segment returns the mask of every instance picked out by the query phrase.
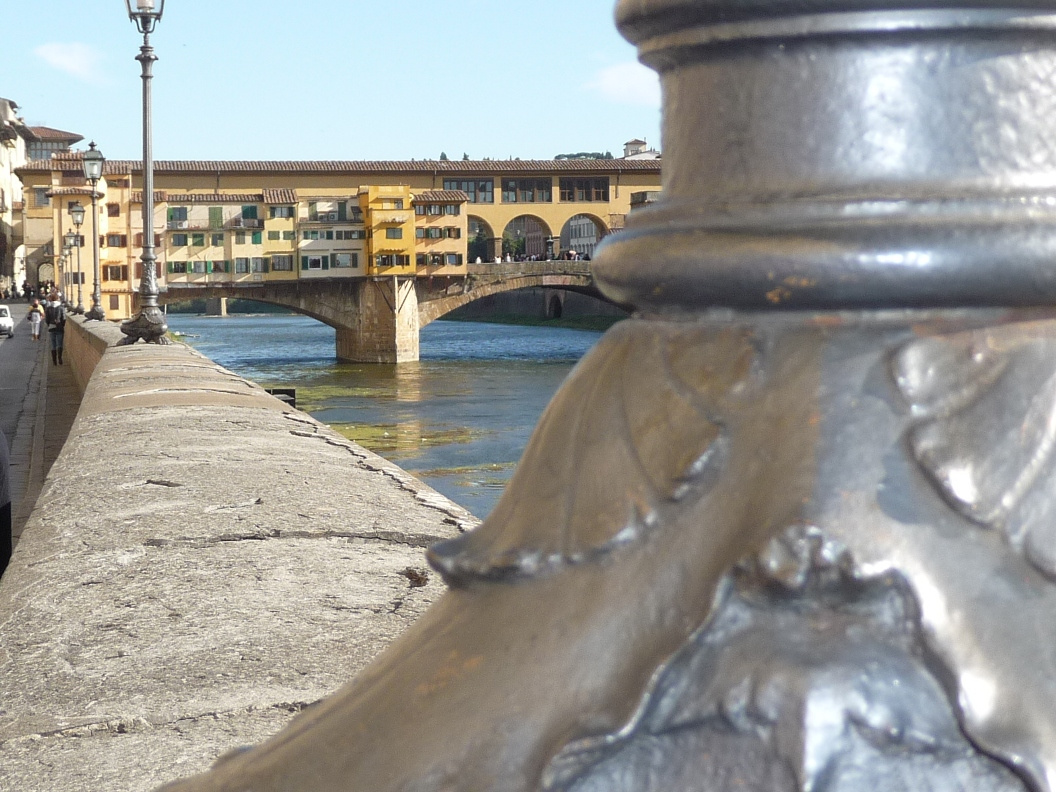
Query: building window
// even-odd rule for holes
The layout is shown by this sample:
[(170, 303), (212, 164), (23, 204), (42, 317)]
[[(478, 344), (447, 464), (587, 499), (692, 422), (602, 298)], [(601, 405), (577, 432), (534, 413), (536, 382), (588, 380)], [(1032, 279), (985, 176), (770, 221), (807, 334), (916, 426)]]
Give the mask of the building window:
[(34, 190), (34, 202), (36, 207), (46, 207), (50, 205), (50, 199), (48, 195), (48, 188), (38, 188)]
[(449, 253), (445, 254), (445, 263), (449, 266), (457, 266), (462, 264), (462, 255), (454, 253)]
[(214, 229), (223, 228), (223, 208), (218, 206), (208, 207), (209, 223), (209, 227)]
[(523, 179), (503, 179), (502, 201), (506, 203), (533, 202), (550, 202), (552, 198), (552, 180), (545, 179), (521, 178)]
[(108, 234), (106, 237), (106, 247), (127, 247), (127, 235), (117, 234)]
[(215, 233), (211, 235), (211, 242), (212, 246), (217, 247), (222, 247), (224, 244), (224, 235), (221, 233)]
[(235, 257), (235, 274), (245, 274), (250, 272), (250, 259), (243, 257)]
[(438, 227), (433, 227), (426, 229), (426, 238), (433, 239), (438, 239), (443, 237), (443, 229)]
[(205, 247), (205, 233), (192, 233), (191, 236), (191, 246), (198, 247)]
[(363, 218), (362, 209), (357, 206), (351, 206), (349, 209), (349, 221), (356, 223), (363, 223)]
[(293, 255), (274, 255), (272, 258), (272, 271), (293, 271)]
[(281, 234), (278, 230), (274, 231), (268, 230), (268, 241), (275, 241), (280, 240)]
[(446, 215), (451, 215), (456, 216), (460, 215), (460, 206), (456, 204), (444, 204), (443, 207), (443, 213)]
[(414, 209), (415, 215), (420, 216), (424, 216), (426, 213), (426, 206), (422, 204), (415, 204)]
[(251, 271), (254, 273), (267, 273), (267, 269), (266, 260), (262, 257), (253, 257), (251, 260)]
[(188, 235), (184, 233), (173, 233), (171, 239), (171, 244), (175, 247), (186, 247), (188, 243)]
[(560, 179), (560, 200), (570, 202), (609, 201), (609, 178), (605, 178), (581, 179), (564, 178)]
[(461, 232), (460, 228), (454, 227), (446, 227), (445, 230), (447, 238), (452, 238), (456, 239), (461, 238)]
[(302, 239), (307, 240), (318, 240), (320, 237), (320, 232), (317, 230), (302, 231)]
[(213, 272), (223, 272), (225, 273), (229, 271), (229, 262), (225, 260), (208, 261), (208, 269)]
[(103, 280), (108, 281), (127, 281), (128, 273), (128, 268), (124, 265), (107, 265), (102, 268)]
[(382, 209), (387, 210), (404, 210), (404, 200), (401, 198), (397, 199), (382, 200)]
[(241, 217), (244, 219), (258, 219), (258, 207), (255, 205), (246, 205), (241, 207)]
[(182, 221), (188, 221), (188, 207), (169, 207), (167, 214), (167, 218), (169, 222)]
[(116, 203), (107, 203), (107, 217), (120, 217), (120, 205)]
[(354, 253), (336, 253), (334, 256), (333, 266), (336, 268), (349, 268), (358, 267), (358, 254)]
[(328, 256), (320, 255), (312, 255), (304, 257), (304, 258), (302, 263), (305, 269), (316, 270), (328, 269)]
[(416, 266), (421, 267), (427, 266), (428, 262), (428, 255), (424, 253), (418, 253), (416, 256)]
[(294, 206), (271, 206), (269, 209), (269, 214), (270, 218), (294, 218)]
[(282, 231), (282, 239), (286, 241), (294, 240), (296, 238), (295, 231), (288, 230), (286, 231)]
[(252, 233), (251, 241), (253, 245), (258, 245), (262, 244), (262, 232), (258, 231)]
[(120, 306), (120, 297), (117, 295), (109, 295), (109, 306), (110, 310), (119, 310)]
[(403, 239), (403, 229), (400, 227), (387, 227), (386, 230), (386, 235), (385, 235), (387, 239)]
[(183, 274), (187, 272), (187, 262), (183, 261), (169, 261), (167, 264), (167, 271), (171, 274)]
[(426, 229), (418, 226), (415, 230), (416, 239), (425, 239), (425, 233)]
[(458, 190), (466, 193), (469, 197), (469, 203), (494, 203), (494, 183), (492, 179), (480, 180), (470, 180), (444, 179), (444, 190)]
[(241, 245), (245, 244), (246, 240), (246, 236), (244, 232), (236, 232), (235, 237), (235, 244)]

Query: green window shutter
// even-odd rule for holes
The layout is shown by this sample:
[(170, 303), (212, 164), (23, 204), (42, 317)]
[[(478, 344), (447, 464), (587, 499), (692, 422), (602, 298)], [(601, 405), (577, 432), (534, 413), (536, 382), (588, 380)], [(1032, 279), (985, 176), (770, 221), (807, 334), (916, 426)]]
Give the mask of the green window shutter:
[(175, 220), (175, 213), (173, 208), (169, 208), (167, 211), (167, 221), (171, 221)]
[(166, 266), (167, 266), (167, 272), (170, 274), (174, 273), (174, 266), (172, 262), (168, 262)]
[(301, 270), (308, 270), (309, 266), (308, 260), (308, 256), (301, 256)]
[(268, 273), (269, 271), (270, 259), (265, 258), (263, 262), (262, 269), (262, 273)]
[(252, 244), (262, 244), (262, 232), (258, 231), (252, 232)]
[(330, 259), (329, 255), (324, 255), (321, 257), (322, 261), (322, 270), (329, 270), (330, 266)]
[(309, 221), (318, 221), (317, 203), (313, 201), (308, 203), (308, 217)]
[(213, 262), (211, 261), (207, 261), (206, 264), (206, 273), (210, 275), (213, 271)]
[(209, 223), (211, 228), (222, 228), (223, 224), (222, 207), (209, 207)]
[(339, 221), (347, 221), (347, 205), (345, 201), (340, 201), (337, 205), (337, 213)]

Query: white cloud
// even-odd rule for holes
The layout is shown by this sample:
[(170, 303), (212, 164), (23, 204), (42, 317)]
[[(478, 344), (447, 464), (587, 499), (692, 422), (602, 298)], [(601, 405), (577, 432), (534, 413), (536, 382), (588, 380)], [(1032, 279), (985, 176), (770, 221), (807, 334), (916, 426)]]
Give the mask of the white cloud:
[(87, 44), (79, 43), (61, 43), (55, 42), (41, 45), (35, 48), (34, 53), (52, 67), (84, 82), (94, 83), (102, 81), (102, 71), (100, 66), (103, 59), (102, 54)]
[(661, 103), (661, 95), (658, 75), (650, 69), (635, 61), (628, 61), (606, 67), (597, 72), (587, 86), (609, 101), (617, 103), (637, 105), (659, 108)]

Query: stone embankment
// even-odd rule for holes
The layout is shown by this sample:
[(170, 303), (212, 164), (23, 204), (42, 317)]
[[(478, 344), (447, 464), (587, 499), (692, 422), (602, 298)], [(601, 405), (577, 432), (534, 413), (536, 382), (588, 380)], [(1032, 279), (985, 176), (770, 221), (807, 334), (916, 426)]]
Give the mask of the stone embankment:
[(76, 321), (67, 326), (67, 356), (86, 391), (68, 441), (51, 469), (0, 588), (0, 788), (32, 792), (137, 792), (207, 768), (219, 753), (263, 739), (351, 677), (437, 598), (443, 585), (424, 565), (423, 548), (475, 524), (472, 516), (399, 469), (182, 345), (113, 347), (120, 334), (112, 325)]

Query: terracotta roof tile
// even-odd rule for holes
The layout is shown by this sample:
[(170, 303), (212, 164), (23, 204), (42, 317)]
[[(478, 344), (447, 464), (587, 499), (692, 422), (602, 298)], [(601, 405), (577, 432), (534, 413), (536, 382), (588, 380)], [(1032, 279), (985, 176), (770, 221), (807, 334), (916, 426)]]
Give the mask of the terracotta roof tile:
[(63, 141), (73, 143), (84, 139), (82, 135), (44, 126), (30, 126), (26, 128), (36, 141)]
[[(213, 175), (220, 173), (324, 173), (358, 175), (379, 174), (432, 175), (448, 174), (486, 177), (510, 174), (561, 173), (618, 173), (623, 172), (660, 173), (661, 160), (464, 160), (448, 161), (426, 160), (396, 161), (317, 161), (159, 160), (154, 163), (155, 174), (203, 173)], [(39, 160), (30, 162), (18, 170), (25, 172), (49, 172), (65, 160), (80, 162), (81, 152), (58, 153), (52, 160)], [(140, 172), (143, 164), (138, 160), (107, 160), (103, 172), (108, 175)]]
[[(194, 203), (205, 204), (237, 203), (242, 204), (259, 203), (263, 202), (263, 193), (188, 193), (162, 192), (163, 199), (172, 204), (190, 204)], [(142, 191), (133, 194), (133, 202), (141, 201)]]
[[(142, 204), (144, 194), (142, 190), (138, 191), (135, 191), (130, 194), (130, 203), (135, 204)], [(157, 203), (167, 202), (167, 193), (164, 191), (156, 191), (154, 193), (154, 202)]]
[(266, 189), (263, 193), (263, 202), (270, 205), (281, 204), (292, 204), (297, 202), (297, 196), (295, 191), (291, 189)]
[(468, 202), (469, 198), (468, 194), (462, 191), (452, 190), (431, 190), (413, 194), (413, 200), (418, 203), (434, 203), (443, 202), (447, 203), (456, 202)]

